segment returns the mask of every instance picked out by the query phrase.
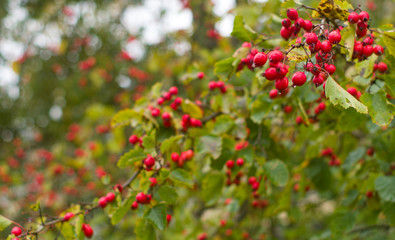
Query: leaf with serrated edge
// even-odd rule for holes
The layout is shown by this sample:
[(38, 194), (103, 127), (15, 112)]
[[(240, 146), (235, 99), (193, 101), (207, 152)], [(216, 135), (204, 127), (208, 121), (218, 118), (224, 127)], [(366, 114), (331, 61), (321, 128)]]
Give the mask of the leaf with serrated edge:
[(123, 155), (122, 156), (119, 160), (117, 165), (121, 168), (124, 168), (138, 161), (140, 161), (147, 157), (145, 153), (144, 153), (142, 149), (138, 148), (139, 149), (133, 149)]
[(387, 47), (388, 51), (391, 55), (395, 56), (395, 32), (384, 32), (383, 36), (383, 40), (386, 47)]
[(135, 199), (134, 196), (135, 195), (130, 195), (122, 204), (122, 205), (118, 207), (114, 213), (111, 218), (111, 223), (114, 225), (118, 223), (124, 216), (130, 208)]
[(148, 211), (145, 216), (145, 219), (149, 220), (154, 226), (160, 230), (164, 230), (165, 227), (167, 222), (166, 217), (166, 204), (160, 204), (156, 205), (150, 209)]
[(238, 16), (235, 17), (234, 22), (233, 30), (231, 34), (233, 36), (243, 41), (248, 41), (255, 40), (257, 36), (256, 32), (252, 30), (249, 26), (245, 24), (243, 17), (238, 15)]
[(266, 176), (272, 181), (274, 185), (279, 186), (285, 186), (288, 181), (289, 178), (289, 174), (288, 170), (286, 166), (282, 161), (278, 160), (271, 160), (273, 161), (269, 161), (264, 164), (264, 168)]
[(395, 106), (391, 103), (387, 102), (386, 96), (384, 92), (380, 91), (378, 93), (374, 94), (364, 93), (360, 98), (363, 103), (367, 106), (369, 110), (369, 114), (372, 118), (373, 122), (380, 126), (388, 126), (391, 122), (394, 117), (395, 111)]
[(161, 144), (160, 150), (162, 154), (166, 152), (170, 149), (172, 145), (178, 143), (176, 142), (184, 136), (180, 135), (176, 135), (178, 136), (173, 136), (163, 141)]
[(133, 121), (131, 120), (141, 121), (141, 115), (135, 111), (130, 109), (125, 109), (127, 110), (122, 110), (117, 113), (112, 119), (111, 122), (111, 126), (114, 128), (121, 126), (124, 126), (129, 124)]
[(346, 109), (350, 107), (351, 107), (355, 108), (358, 112), (366, 114), (368, 113), (368, 109), (365, 105), (360, 102), (344, 89), (330, 76), (329, 76), (326, 82), (325, 89), (326, 98), (327, 96), (333, 105), (339, 105)]

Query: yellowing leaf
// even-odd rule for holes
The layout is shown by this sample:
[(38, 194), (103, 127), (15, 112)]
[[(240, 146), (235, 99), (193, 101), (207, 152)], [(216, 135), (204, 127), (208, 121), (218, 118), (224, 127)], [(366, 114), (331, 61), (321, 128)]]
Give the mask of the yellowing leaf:
[(124, 126), (132, 123), (132, 120), (139, 121), (137, 122), (141, 121), (141, 115), (135, 111), (130, 109), (126, 109), (126, 110), (119, 111), (112, 119), (111, 122), (111, 126), (114, 128), (121, 126)]
[(384, 32), (383, 37), (383, 39), (385, 47), (387, 47), (388, 51), (391, 55), (395, 56), (395, 32)]
[(182, 102), (182, 109), (185, 113), (189, 114), (192, 118), (196, 118), (199, 119), (203, 117), (203, 115), (202, 111), (199, 106), (198, 106), (194, 103), (188, 100), (186, 100)]
[(334, 105), (339, 105), (346, 109), (350, 107), (351, 107), (355, 108), (358, 112), (367, 114), (368, 113), (368, 109), (365, 105), (360, 102), (344, 89), (330, 76), (329, 76), (326, 82), (325, 91), (326, 96), (329, 98), (330, 102)]
[(355, 36), (355, 30), (356, 32), (355, 24), (349, 24), (347, 21), (347, 26), (342, 29), (341, 34), (342, 38), (340, 44), (346, 47), (346, 48), (341, 47), (341, 53), (346, 54), (347, 54), (347, 60), (350, 61), (351, 61), (353, 53), (354, 48)]
[(332, 19), (340, 19), (344, 21), (347, 21), (349, 13), (347, 10), (353, 7), (346, 1), (342, 1), (338, 0), (332, 1), (334, 0), (322, 0), (318, 6), (319, 13), (315, 11), (313, 12), (312, 17), (314, 18), (318, 18), (322, 15), (327, 18)]
[(303, 48), (294, 48), (287, 56), (289, 61), (297, 62), (301, 62), (307, 60), (308, 58)]

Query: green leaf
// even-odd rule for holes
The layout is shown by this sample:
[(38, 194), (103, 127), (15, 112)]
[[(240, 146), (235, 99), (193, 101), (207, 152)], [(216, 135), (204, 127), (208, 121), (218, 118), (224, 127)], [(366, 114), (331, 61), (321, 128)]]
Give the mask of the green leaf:
[(368, 113), (368, 109), (365, 105), (360, 102), (344, 89), (330, 76), (329, 76), (326, 82), (325, 91), (326, 96), (329, 98), (330, 102), (334, 105), (339, 105), (346, 109), (350, 107), (351, 107), (355, 108), (358, 112), (363, 113)]
[(111, 126), (114, 128), (121, 126), (123, 126), (137, 122), (137, 123), (141, 121), (142, 116), (138, 113), (135, 111), (131, 109), (125, 109), (127, 110), (122, 110), (117, 113), (112, 119), (111, 122)]
[(216, 159), (220, 156), (222, 148), (222, 138), (217, 136), (211, 135), (207, 135), (201, 137), (197, 139), (195, 149), (196, 147), (196, 155), (197, 159), (202, 159), (206, 154), (210, 154), (214, 159)]
[(178, 195), (176, 191), (173, 187), (167, 185), (163, 185), (159, 187), (158, 192), (159, 195), (162, 200), (165, 201), (170, 204), (174, 204), (176, 201), (178, 197)]
[(331, 227), (330, 227), (332, 231), (337, 233), (341, 232), (345, 232), (350, 230), (353, 226), (354, 225), (356, 220), (355, 213), (348, 211), (343, 210), (333, 214), (330, 224)]
[(155, 144), (156, 134), (156, 129), (155, 129), (150, 132), (150, 133), (143, 137), (142, 142), (143, 140), (144, 153), (149, 154), (153, 155), (151, 156), (156, 156)]
[(188, 114), (193, 118), (199, 119), (203, 117), (203, 115), (202, 111), (199, 106), (198, 106), (194, 103), (189, 100), (184, 100), (182, 103), (182, 109), (184, 113)]
[(376, 61), (379, 58), (374, 54), (367, 59), (367, 60), (357, 62), (355, 66), (356, 70), (360, 75), (361, 77), (366, 78), (370, 78), (373, 73), (374, 65)]
[(133, 164), (146, 158), (147, 155), (144, 152), (141, 148), (135, 148), (137, 149), (133, 149), (123, 155), (119, 160), (117, 166), (120, 168), (125, 168), (125, 167), (133, 165)]
[(251, 107), (251, 120), (256, 123), (259, 124), (261, 123), (264, 118), (272, 108), (273, 107), (273, 103), (269, 98), (267, 95), (259, 95), (257, 99), (252, 103)]
[(285, 186), (287, 183), (289, 178), (289, 174), (288, 170), (286, 166), (282, 161), (278, 160), (272, 160), (267, 162), (263, 165), (265, 174), (273, 183), (274, 185), (279, 186)]
[(174, 181), (177, 182), (185, 184), (191, 188), (193, 187), (193, 182), (191, 174), (186, 171), (187, 170), (181, 169), (175, 169), (177, 170), (173, 170), (169, 175), (169, 178)]
[(310, 162), (308, 166), (305, 170), (305, 174), (310, 178), (315, 187), (319, 189), (324, 191), (330, 189), (330, 188), (332, 184), (332, 176), (328, 163), (324, 160), (326, 159), (319, 158), (315, 158), (310, 161)]
[(350, 170), (356, 162), (358, 162), (365, 154), (365, 148), (361, 147), (360, 147), (349, 153), (349, 154), (342, 165), (342, 167), (343, 169)]
[(248, 42), (256, 39), (258, 37), (257, 36), (256, 32), (249, 27), (244, 21), (243, 17), (238, 15), (238, 16), (235, 17), (234, 21), (233, 30), (231, 34), (233, 36), (243, 41), (247, 41)]
[(219, 135), (225, 133), (231, 129), (235, 124), (235, 120), (233, 119), (228, 115), (222, 115), (218, 117), (217, 116), (215, 123), (214, 122), (214, 127), (212, 131), (213, 134)]
[(301, 62), (307, 60), (308, 58), (303, 48), (295, 48), (289, 52), (287, 56), (289, 61), (294, 62)]
[(166, 153), (172, 146), (173, 144), (177, 144), (178, 140), (182, 138), (184, 136), (180, 135), (176, 135), (178, 136), (173, 136), (163, 141), (161, 144), (160, 150), (162, 154)]
[(205, 175), (202, 182), (202, 197), (205, 202), (209, 205), (214, 204), (215, 202), (221, 195), (225, 180), (224, 174), (219, 172), (212, 172), (205, 174)]
[(12, 222), (7, 218), (2, 215), (0, 215), (0, 232), (7, 228), (8, 226), (12, 224)]
[(151, 97), (154, 99), (159, 98), (161, 96), (161, 92), (160, 91), (162, 87), (162, 83), (160, 82), (156, 83), (151, 87)]
[(395, 223), (395, 203), (385, 202), (383, 203), (382, 204), (383, 212), (387, 219), (389, 223), (394, 225)]
[(391, 202), (395, 202), (395, 176), (379, 176), (375, 181), (375, 186), (376, 192), (377, 190), (379, 194), (381, 199), (385, 201)]
[(348, 22), (347, 21), (347, 26), (342, 29), (341, 32), (341, 36), (342, 36), (340, 44), (346, 47), (346, 48), (341, 47), (341, 53), (346, 54), (347, 54), (347, 61), (351, 61), (354, 49), (355, 37), (356, 28), (355, 24), (351, 24)]
[(233, 57), (230, 57), (217, 62), (216, 63), (214, 68), (214, 72), (216, 76), (222, 80), (228, 80), (235, 70), (235, 65), (234, 67), (233, 62), (237, 59)]
[(380, 126), (388, 126), (391, 122), (394, 116), (395, 112), (395, 106), (387, 101), (386, 97), (384, 92), (380, 91), (378, 93), (374, 94), (364, 93), (360, 98), (363, 103), (367, 106), (369, 110), (369, 114), (372, 118), (373, 122)]
[(155, 229), (150, 222), (143, 218), (139, 218), (141, 219), (137, 219), (134, 231), (137, 237), (137, 240), (150, 240), (157, 239)]
[(386, 88), (388, 92), (391, 97), (395, 97), (395, 83), (394, 78), (395, 80), (395, 74), (385, 74), (386, 75), (383, 75), (384, 80), (385, 78), (385, 82)]
[(154, 226), (160, 230), (164, 230), (164, 227), (165, 229), (167, 223), (166, 216), (166, 204), (158, 204), (156, 205), (150, 209), (148, 211), (145, 215), (145, 219), (149, 220)]
[(76, 237), (75, 232), (75, 227), (68, 222), (62, 222), (62, 226), (60, 228), (61, 233), (63, 237), (67, 240), (75, 240)]
[(395, 32), (391, 31), (392, 32), (384, 32), (383, 37), (384, 45), (387, 47), (388, 51), (391, 55), (395, 56)]
[(115, 211), (111, 218), (111, 222), (113, 226), (114, 225), (120, 222), (121, 219), (123, 218), (130, 208), (135, 199), (134, 195), (130, 195)]

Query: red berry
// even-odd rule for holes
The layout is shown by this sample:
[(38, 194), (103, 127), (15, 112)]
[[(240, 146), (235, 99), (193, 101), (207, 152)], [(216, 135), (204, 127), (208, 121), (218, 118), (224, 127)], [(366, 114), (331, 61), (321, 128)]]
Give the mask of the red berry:
[(383, 62), (380, 62), (378, 65), (378, 70), (383, 73), (385, 73), (388, 69), (387, 65)]
[(367, 32), (367, 28), (361, 29), (357, 28), (356, 31), (357, 37), (360, 38), (365, 36)]
[(309, 45), (309, 48), (312, 53), (314, 53), (318, 52), (321, 48), (322, 43), (318, 40), (315, 44), (313, 44)]
[(354, 52), (358, 54), (361, 53), (362, 53), (363, 49), (363, 45), (360, 41), (356, 41), (354, 45)]
[(16, 236), (18, 236), (22, 234), (22, 230), (18, 227), (13, 227), (15, 228), (12, 228), (11, 234), (12, 234)]
[(292, 24), (293, 23), (289, 20), (291, 19), (286, 18), (282, 20), (282, 26), (285, 28), (289, 28)]
[(359, 19), (362, 21), (366, 22), (368, 21), (370, 17), (368, 13), (364, 11), (361, 11), (359, 14)]
[(257, 180), (255, 176), (253, 176), (249, 178), (248, 181), (250, 185), (255, 184), (253, 183), (257, 182)]
[(273, 99), (276, 97), (277, 97), (278, 93), (278, 90), (277, 89), (273, 89), (269, 92), (269, 96), (272, 100)]
[(244, 159), (240, 158), (239, 157), (236, 161), (236, 163), (238, 166), (242, 166), (244, 163)]
[(109, 192), (106, 196), (106, 198), (107, 202), (111, 203), (112, 202), (115, 200), (115, 194), (113, 192)]
[(368, 156), (373, 156), (374, 152), (374, 150), (371, 146), (370, 148), (368, 148), (366, 152)]
[(210, 90), (214, 90), (217, 86), (216, 82), (214, 81), (210, 81), (208, 86)]
[(170, 114), (166, 112), (165, 111), (162, 115), (162, 119), (165, 121), (171, 120), (170, 119)]
[(157, 185), (157, 179), (152, 177), (150, 178), (149, 179), (150, 183), (151, 181), (150, 187), (155, 187), (153, 186)]
[(151, 115), (154, 117), (158, 117), (160, 114), (160, 109), (158, 108), (153, 109), (151, 111)]
[(199, 72), (197, 75), (197, 76), (199, 79), (203, 79), (205, 75), (203, 72)]
[(265, 53), (261, 52), (259, 54), (258, 52), (255, 56), (253, 61), (254, 61), (255, 66), (259, 67), (264, 65), (266, 62), (267, 61), (267, 57)]
[(328, 39), (331, 44), (338, 44), (341, 40), (341, 36), (340, 32), (336, 31), (332, 31), (328, 36)]
[(328, 147), (328, 148), (322, 150), (321, 153), (322, 156), (332, 156), (333, 155), (333, 151), (332, 148)]
[(299, 28), (303, 28), (305, 23), (304, 19), (302, 18), (298, 18), (295, 22), (295, 26), (297, 26)]
[(307, 34), (306, 35), (306, 43), (310, 45), (312, 44), (316, 44), (316, 43), (318, 40), (318, 38), (316, 34), (314, 33), (309, 33)]
[(332, 44), (327, 40), (326, 40), (322, 42), (321, 45), (321, 51), (325, 53), (329, 53), (332, 49)]
[(75, 216), (74, 213), (70, 212), (68, 212), (64, 215), (63, 220), (64, 221), (68, 221)]
[(228, 160), (226, 163), (227, 168), (232, 169), (234, 166), (234, 161), (232, 160)]
[(247, 42), (244, 42), (242, 45), (243, 48), (251, 48), (251, 43)]
[(295, 120), (298, 125), (302, 124), (303, 122), (303, 118), (301, 116), (297, 116)]
[(287, 9), (287, 17), (292, 20), (294, 21), (298, 19), (298, 14), (297, 10), (290, 8), (291, 9)]
[(272, 80), (271, 81), (276, 79), (277, 77), (277, 72), (276, 68), (271, 67), (267, 69), (266, 70), (264, 74), (264, 78), (265, 76), (268, 80)]
[(288, 105), (284, 107), (284, 112), (288, 114), (292, 112), (292, 106)]
[(313, 26), (312, 22), (308, 20), (304, 20), (304, 24), (303, 27), (306, 32), (310, 32), (311, 31)]
[(378, 64), (375, 63), (373, 68), (373, 72), (374, 71), (378, 70)]
[(174, 152), (174, 153), (171, 154), (171, 157), (172, 161), (177, 162), (178, 162), (179, 158), (180, 158), (179, 154)]
[(291, 33), (290, 29), (283, 27), (282, 27), (280, 31), (280, 33), (281, 37), (282, 37), (286, 40), (288, 40), (292, 35), (292, 31)]
[(164, 102), (165, 101), (164, 98), (160, 97), (157, 101), (158, 105), (162, 105)]
[(178, 88), (174, 86), (169, 89), (169, 93), (172, 95), (177, 95), (178, 93)]
[(312, 81), (315, 85), (317, 87), (323, 84), (325, 80), (323, 76), (321, 75), (323, 74), (319, 74), (314, 76)]
[(367, 45), (363, 47), (363, 52), (362, 52), (365, 57), (368, 57), (372, 55), (373, 53), (373, 47), (371, 45)]
[(333, 75), (335, 73), (336, 69), (335, 65), (331, 64), (325, 64), (325, 70), (331, 75)]
[[(285, 66), (283, 67), (279, 67), (276, 69), (277, 75), (276, 74), (276, 79), (280, 79), (286, 76), (288, 72), (287, 66), (286, 68)], [(283, 66), (282, 64), (280, 65)]]
[(225, 86), (224, 83), (225, 82), (219, 81), (216, 82), (216, 87), (219, 88), (223, 88)]
[(376, 45), (374, 48), (374, 53), (379, 56), (383, 54), (384, 52), (384, 48), (380, 45)]
[(106, 197), (101, 197), (98, 202), (98, 203), (102, 209), (103, 208), (106, 207), (107, 203)]
[(281, 79), (277, 79), (275, 82), (275, 88), (280, 91), (281, 91), (285, 90), (288, 86), (288, 78), (285, 77)]
[(150, 168), (155, 165), (155, 160), (152, 156), (148, 154), (146, 159), (144, 161), (145, 166), (148, 168)]
[(321, 102), (318, 106), (318, 108), (321, 112), (325, 110), (326, 106), (324, 102)]
[(136, 201), (139, 203), (143, 203), (143, 204), (147, 202), (147, 195), (146, 195), (142, 192), (141, 192), (137, 194), (136, 197)]
[(298, 71), (300, 72), (295, 72), (292, 78), (292, 80), (293, 84), (297, 86), (301, 86), (306, 82), (307, 78), (304, 72)]
[(172, 219), (172, 215), (168, 214), (166, 216), (167, 223), (170, 223), (171, 219)]
[(116, 184), (114, 187), (115, 192), (117, 190), (121, 193), (123, 190), (123, 188), (121, 184)]
[(367, 29), (367, 25), (368, 27), (367, 23), (363, 22), (364, 21), (359, 21), (357, 24), (357, 30), (363, 31), (363, 30)]
[(83, 224), (82, 227), (82, 229), (84, 233), (87, 238), (91, 238), (93, 235), (93, 230), (90, 225), (86, 224)]
[(168, 101), (171, 100), (172, 94), (169, 92), (167, 92), (163, 94), (163, 98)]
[(131, 207), (133, 210), (138, 208), (138, 202), (134, 201), (131, 206)]
[(206, 240), (207, 238), (207, 234), (203, 232), (204, 233), (199, 234), (197, 238), (199, 240)]
[(256, 182), (252, 183), (252, 189), (254, 190), (258, 190), (260, 185), (260, 183), (259, 182)]
[(131, 144), (135, 144), (139, 142), (139, 137), (136, 135), (132, 135), (129, 137), (129, 141)]
[(275, 63), (280, 62), (283, 58), (283, 54), (282, 52), (278, 50), (275, 50), (271, 52), (268, 55), (269, 61), (273, 63)]
[(374, 41), (372, 37), (368, 37), (364, 39), (363, 42), (364, 45), (371, 45), (375, 42)]
[(357, 94), (357, 90), (353, 87), (349, 87), (347, 90), (347, 92), (354, 96), (358, 95)]
[(368, 198), (372, 198), (373, 196), (373, 192), (372, 191), (368, 191), (367, 193), (366, 191), (366, 197)]
[(351, 12), (353, 13), (350, 13), (348, 17), (348, 21), (352, 24), (357, 23), (359, 21), (359, 17), (358, 13), (355, 12)]

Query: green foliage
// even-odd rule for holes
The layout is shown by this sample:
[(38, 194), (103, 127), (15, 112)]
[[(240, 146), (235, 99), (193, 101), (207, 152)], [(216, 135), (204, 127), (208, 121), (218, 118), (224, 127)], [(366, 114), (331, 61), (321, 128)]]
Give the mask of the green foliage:
[(238, 15), (238, 16), (235, 17), (234, 21), (233, 30), (231, 34), (233, 36), (243, 41), (247, 41), (247, 42), (255, 40), (257, 37), (257, 35), (255, 31), (250, 28), (244, 21), (243, 17)]
[(164, 229), (166, 226), (166, 204), (158, 204), (153, 207), (149, 209), (145, 215), (145, 219), (149, 220), (153, 225), (155, 227), (159, 229), (160, 230), (164, 230)]
[(10, 225), (11, 225), (12, 222), (8, 219), (1, 215), (0, 216), (0, 231), (2, 231), (8, 227)]
[(274, 185), (279, 186), (284, 186), (287, 184), (289, 177), (289, 173), (286, 165), (282, 161), (278, 160), (272, 160), (267, 162), (263, 165), (264, 171), (269, 180), (273, 182)]
[(191, 188), (193, 187), (193, 182), (191, 174), (186, 171), (187, 170), (181, 169), (177, 169), (170, 172), (169, 178), (174, 181), (177, 182), (184, 184)]
[(121, 156), (121, 157), (118, 162), (118, 167), (123, 168), (124, 168), (128, 166), (132, 166), (136, 163), (142, 160), (147, 157), (147, 156), (141, 148), (135, 148), (137, 149), (133, 149)]
[(121, 205), (117, 207), (111, 218), (111, 223), (114, 225), (120, 222), (122, 219), (126, 214), (130, 208), (132, 204), (135, 200), (135, 195), (130, 195), (120, 204)]
[(369, 114), (372, 118), (373, 122), (380, 126), (388, 126), (391, 122), (394, 116), (395, 112), (395, 106), (392, 104), (387, 102), (385, 95), (385, 93), (380, 91), (379, 93), (373, 94), (366, 93), (362, 95), (361, 100), (368, 108), (369, 110)]
[(379, 176), (375, 181), (375, 186), (376, 192), (377, 190), (379, 194), (381, 199), (385, 201), (391, 202), (395, 202), (395, 177), (393, 176)]

